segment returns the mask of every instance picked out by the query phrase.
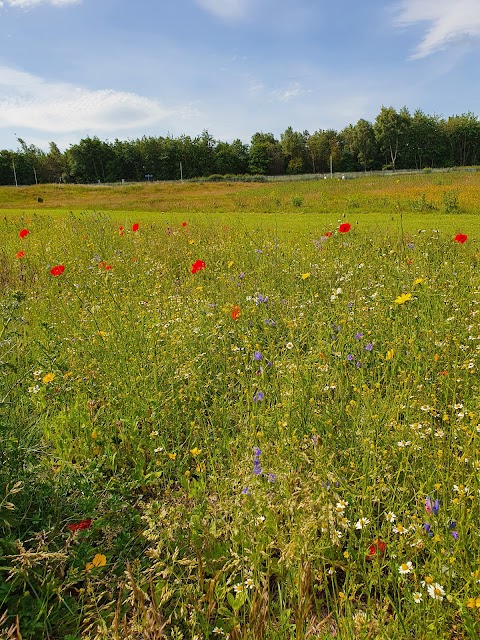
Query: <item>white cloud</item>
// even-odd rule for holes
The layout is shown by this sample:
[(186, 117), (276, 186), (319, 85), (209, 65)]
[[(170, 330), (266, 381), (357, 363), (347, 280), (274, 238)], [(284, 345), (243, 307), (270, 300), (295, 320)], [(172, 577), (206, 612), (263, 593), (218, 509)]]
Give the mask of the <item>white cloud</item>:
[(4, 66), (0, 66), (0, 127), (9, 127), (17, 129), (27, 128), (39, 131), (60, 134), (83, 131), (92, 131), (97, 134), (152, 127), (173, 116), (181, 118), (194, 114), (194, 110), (189, 108), (167, 109), (154, 100), (132, 93), (104, 89), (96, 90), (76, 87), (67, 83), (48, 82), (39, 77)]
[(9, 6), (24, 9), (32, 8), (41, 5), (47, 5), (58, 6), (58, 7), (75, 4), (81, 2), (81, 0), (2, 0), (0, 3), (0, 8), (5, 6)]
[(209, 12), (223, 19), (234, 20), (244, 18), (247, 14), (251, 4), (251, 0), (195, 0), (198, 5)]
[(474, 38), (480, 38), (480, 0), (402, 0), (399, 7), (399, 13), (397, 21), (398, 25), (412, 25), (418, 22), (426, 22), (431, 23), (422, 40), (416, 49), (413, 57), (420, 58), (427, 56), (434, 52), (444, 48), (453, 42), (463, 41)]
[(311, 90), (302, 89), (300, 83), (296, 82), (284, 89), (280, 89), (273, 92), (274, 98), (282, 102), (287, 102), (293, 99), (306, 94), (311, 93)]

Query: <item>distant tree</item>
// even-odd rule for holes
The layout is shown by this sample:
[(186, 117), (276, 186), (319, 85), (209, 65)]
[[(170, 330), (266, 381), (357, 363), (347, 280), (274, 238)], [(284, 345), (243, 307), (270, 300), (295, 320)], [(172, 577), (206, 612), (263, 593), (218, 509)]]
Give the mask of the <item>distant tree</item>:
[(249, 169), (252, 174), (271, 175), (281, 175), (284, 171), (284, 159), (282, 149), (279, 142), (272, 133), (255, 133), (252, 137), (249, 152)]
[(315, 165), (316, 172), (327, 173), (330, 169), (330, 158), (334, 169), (338, 168), (341, 158), (341, 150), (339, 138), (336, 130), (328, 130), (320, 130), (310, 135), (307, 140), (308, 149)]
[(352, 127), (351, 132), (350, 141), (349, 139), (350, 150), (354, 155), (365, 173), (372, 165), (376, 155), (377, 147), (373, 125), (365, 119), (359, 119), (355, 126)]
[(215, 168), (214, 173), (223, 174), (232, 174), (236, 175), (248, 173), (248, 146), (243, 143), (238, 138), (230, 144), (226, 142), (217, 142), (214, 152), (215, 162)]
[(386, 165), (390, 164), (393, 169), (396, 170), (397, 159), (400, 152), (403, 148), (402, 143), (409, 125), (410, 117), (408, 110), (404, 107), (398, 112), (392, 107), (387, 108), (383, 106), (375, 121), (374, 127), (375, 137), (379, 145), (381, 151), (384, 153)]
[(108, 175), (108, 166), (115, 158), (112, 145), (101, 141), (96, 137), (92, 138), (88, 137), (83, 139), (77, 144), (70, 146), (66, 153), (71, 174), (75, 181), (85, 183), (93, 183), (99, 181), (106, 182), (114, 176)]
[(457, 115), (449, 117), (444, 127), (446, 137), (450, 152), (450, 159), (452, 165), (459, 166), (463, 166), (476, 164), (479, 160), (480, 154), (480, 124), (477, 116), (470, 112), (459, 116)]
[(281, 136), (280, 134), (280, 143), (285, 160), (287, 174), (299, 174), (305, 172), (307, 161), (307, 154), (306, 141), (308, 137), (308, 132), (301, 133), (299, 132), (294, 132), (290, 125)]

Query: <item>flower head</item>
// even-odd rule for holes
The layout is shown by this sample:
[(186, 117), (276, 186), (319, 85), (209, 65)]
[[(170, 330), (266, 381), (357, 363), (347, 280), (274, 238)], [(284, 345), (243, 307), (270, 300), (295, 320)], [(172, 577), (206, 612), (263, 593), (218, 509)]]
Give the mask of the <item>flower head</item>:
[(55, 277), (59, 276), (63, 273), (65, 269), (64, 265), (57, 265), (53, 267), (50, 270), (51, 275)]
[(71, 531), (73, 532), (90, 528), (92, 521), (91, 519), (86, 519), (75, 523), (67, 524), (67, 528)]
[(28, 229), (24, 228), (19, 232), (20, 239), (21, 238), (23, 239), (30, 233)]
[(368, 549), (366, 557), (367, 560), (372, 560), (375, 556), (382, 555), (385, 553), (387, 545), (383, 540), (377, 539), (372, 543)]
[(16, 258), (19, 259), (23, 258), (25, 256), (25, 252), (24, 251), (20, 251), (16, 253)]
[(345, 233), (349, 232), (351, 228), (351, 224), (349, 223), (343, 223), (339, 225), (338, 231), (341, 233)]
[(411, 561), (407, 561), (406, 563), (403, 563), (399, 566), (398, 571), (401, 575), (404, 575), (409, 573), (413, 570), (413, 566)]
[(396, 298), (394, 302), (399, 305), (403, 304), (408, 301), (412, 299), (412, 294), (410, 293), (404, 293), (402, 294)]
[(432, 515), (432, 514), (436, 516), (438, 513), (440, 508), (440, 504), (438, 498), (434, 501), (428, 496), (427, 495), (425, 502), (425, 508), (426, 512), (430, 515)]
[(206, 263), (202, 260), (196, 260), (192, 265), (191, 269), (191, 273), (194, 274), (198, 271), (200, 271), (206, 267)]
[(139, 228), (139, 223), (134, 223), (132, 226), (132, 232), (137, 232)]
[(467, 241), (468, 237), (467, 235), (463, 234), (457, 234), (454, 239), (454, 241), (459, 243), (463, 244)]
[(236, 320), (240, 317), (241, 313), (240, 307), (238, 305), (234, 305), (232, 309), (231, 314), (232, 319)]
[(254, 396), (253, 399), (254, 402), (259, 402), (263, 400), (264, 398), (264, 392), (262, 391), (257, 391)]
[(427, 589), (428, 593), (432, 599), (436, 599), (437, 600), (442, 601), (445, 594), (444, 588), (438, 583), (432, 583), (434, 584), (429, 584), (427, 585)]
[(102, 554), (96, 554), (93, 559), (92, 562), (87, 563), (86, 566), (86, 571), (90, 571), (92, 569), (96, 567), (101, 567), (106, 565), (106, 556)]

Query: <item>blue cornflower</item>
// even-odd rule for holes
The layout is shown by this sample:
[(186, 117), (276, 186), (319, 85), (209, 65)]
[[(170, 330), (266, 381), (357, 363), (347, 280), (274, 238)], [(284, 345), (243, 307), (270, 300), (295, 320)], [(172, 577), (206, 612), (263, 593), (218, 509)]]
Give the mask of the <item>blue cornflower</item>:
[(260, 361), (263, 357), (261, 352), (255, 350), (253, 358), (256, 361)]

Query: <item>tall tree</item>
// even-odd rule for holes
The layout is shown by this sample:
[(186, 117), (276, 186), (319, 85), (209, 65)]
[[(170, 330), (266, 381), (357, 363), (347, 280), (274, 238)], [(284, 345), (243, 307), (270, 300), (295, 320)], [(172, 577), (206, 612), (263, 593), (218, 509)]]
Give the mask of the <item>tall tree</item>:
[(402, 143), (409, 125), (410, 117), (408, 110), (404, 107), (398, 112), (392, 107), (387, 108), (383, 106), (375, 121), (374, 128), (375, 136), (381, 150), (385, 154), (386, 165), (390, 164), (393, 169), (396, 170), (397, 159), (399, 154), (403, 148)]

